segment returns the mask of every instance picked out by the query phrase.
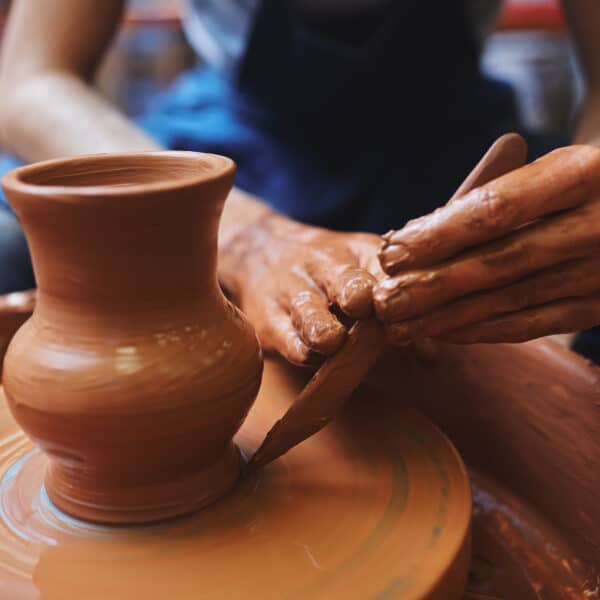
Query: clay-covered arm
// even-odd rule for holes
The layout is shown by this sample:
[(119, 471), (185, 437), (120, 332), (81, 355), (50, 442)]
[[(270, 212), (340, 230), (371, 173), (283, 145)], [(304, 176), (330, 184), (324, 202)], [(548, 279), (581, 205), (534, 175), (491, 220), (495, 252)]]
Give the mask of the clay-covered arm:
[[(273, 212), (262, 202), (239, 190), (233, 190), (227, 203), (220, 231), (219, 277), (254, 323), (264, 348), (277, 351), (295, 363), (307, 363), (317, 354), (331, 354), (339, 348), (346, 336), (346, 329), (330, 309), (335, 303), (352, 318), (366, 316), (371, 312), (374, 275), (379, 273), (376, 255), (380, 242), (379, 237), (360, 234), (340, 234), (302, 225)], [(117, 27), (123, 7), (123, 0), (14, 0), (5, 37), (0, 75), (0, 134), (3, 147), (29, 161), (79, 154), (157, 149), (158, 145), (97, 93), (90, 83), (96, 68)]]

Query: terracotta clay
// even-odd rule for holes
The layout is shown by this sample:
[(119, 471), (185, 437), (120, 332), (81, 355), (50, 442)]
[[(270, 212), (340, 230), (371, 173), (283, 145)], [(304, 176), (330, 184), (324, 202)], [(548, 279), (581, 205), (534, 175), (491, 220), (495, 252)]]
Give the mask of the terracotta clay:
[[(234, 490), (220, 501), (192, 515), (153, 526), (118, 528), (91, 525), (64, 516), (51, 505), (41, 489), (45, 459), (18, 429), (1, 403), (0, 409), (0, 597), (15, 600), (34, 597), (96, 600), (140, 598), (151, 600), (204, 598), (229, 600), (259, 598), (267, 600), (345, 598), (400, 598), (404, 600), (459, 600), (464, 592), (469, 564), (469, 538), (471, 507), (469, 480), (459, 456), (438, 429), (414, 411), (403, 410), (397, 396), (387, 399), (364, 387), (336, 422), (274, 463), (241, 480)], [(263, 385), (256, 403), (235, 440), (245, 454), (253, 451), (274, 420), (294, 399), (306, 381), (304, 372), (291, 371), (290, 366), (267, 360)]]
[[(335, 416), (345, 401), (357, 387), (384, 352), (386, 344), (383, 328), (376, 319), (356, 323), (349, 333), (348, 338), (340, 350), (322, 366), (283, 417), (272, 428), (251, 461), (251, 466), (257, 468), (273, 460), (323, 427)], [(473, 189), (523, 165), (526, 159), (527, 149), (525, 140), (519, 134), (507, 134), (498, 138), (456, 191), (449, 202), (453, 202)], [(393, 237), (392, 231), (384, 239)], [(423, 344), (416, 348), (418, 353)]]
[(385, 347), (385, 335), (382, 325), (376, 320), (367, 320), (357, 323), (353, 326), (343, 347), (318, 370), (283, 416), (272, 428), (248, 465), (249, 468), (258, 468), (267, 464), (320, 430), (335, 417), (345, 402), (379, 359)]
[[(512, 491), (475, 472), (473, 547), (467, 598), (503, 600), (593, 599), (599, 597), (600, 567), (597, 550), (600, 538), (594, 511), (600, 504), (600, 488), (594, 466), (600, 459), (595, 408), (600, 390), (599, 371), (576, 356), (546, 341), (523, 345), (462, 348), (440, 345), (435, 356), (424, 362), (409, 352), (390, 353), (371, 375), (373, 385), (391, 392), (382, 410), (379, 394), (362, 394), (344, 409), (350, 415), (363, 403), (376, 408), (365, 421), (382, 420), (381, 428), (373, 422), (373, 436), (380, 431), (402, 431), (409, 403), (425, 409), (451, 432), (467, 458), (485, 472), (501, 479)], [(164, 564), (151, 557), (156, 541), (143, 551), (141, 539), (154, 539), (147, 528), (128, 539), (118, 538), (117, 530), (92, 527), (60, 516), (40, 494), (44, 458), (39, 453), (29, 456), (31, 445), (0, 408), (0, 474), (0, 539), (4, 540), (0, 554), (0, 597), (15, 599), (38, 597), (41, 588), (45, 597), (65, 597), (78, 583), (73, 565), (85, 569), (81, 579), (92, 575), (86, 597), (101, 597), (107, 585), (112, 596), (127, 595), (123, 590), (140, 589), (151, 599), (155, 588), (144, 587), (147, 568), (139, 569), (139, 562), (150, 556), (158, 597), (169, 584), (184, 597), (195, 589), (192, 572), (198, 568), (198, 546), (191, 550), (189, 569), (178, 549), (189, 530), (206, 535), (207, 528), (175, 529), (172, 536), (163, 525), (155, 529), (171, 552), (163, 552)], [(327, 488), (320, 469), (326, 467), (322, 442), (353, 434), (344, 413), (332, 426), (246, 481), (252, 490), (269, 476), (276, 486), (267, 492), (265, 505), (276, 506), (281, 493), (295, 508), (271, 524), (276, 528), (295, 516), (305, 502), (316, 509), (315, 484), (305, 484), (312, 474)], [(283, 411), (306, 380), (305, 373), (270, 364), (260, 399), (238, 439), (243, 447), (254, 446), (275, 415)], [(162, 564), (171, 571), (181, 560), (185, 566), (163, 585), (155, 576)], [(305, 473), (303, 485), (293, 485), (295, 497), (289, 496), (290, 488), (274, 483), (299, 476), (297, 470)], [(311, 529), (315, 515), (300, 511), (298, 522), (306, 517), (302, 532)], [(285, 555), (302, 569), (307, 555), (293, 552)], [(283, 539), (271, 541), (278, 550), (297, 547)], [(266, 525), (264, 514), (249, 513), (251, 523)], [(218, 506), (198, 514), (190, 523), (209, 516)], [(106, 569), (117, 569), (121, 580), (105, 576)], [(95, 550), (87, 561), (80, 555), (92, 546)], [(342, 500), (342, 494), (325, 494), (323, 498)], [(399, 382), (403, 389), (401, 399), (396, 396)], [(273, 405), (268, 415), (261, 408)], [(302, 456), (312, 464), (296, 460)], [(245, 481), (234, 494), (246, 487)], [(177, 561), (170, 560), (177, 551)]]
[(121, 523), (157, 520), (193, 511), (219, 498), (234, 485), (240, 471), (240, 456), (232, 440), (254, 400), (261, 380), (262, 358), (254, 331), (240, 312), (222, 296), (216, 277), (217, 233), (220, 213), (234, 177), (234, 163), (223, 157), (182, 152), (90, 156), (51, 161), (17, 169), (4, 177), (3, 186), (25, 232), (30, 246), (38, 288), (35, 312), (14, 337), (5, 356), (3, 380), (7, 399), (16, 420), (49, 457), (45, 486), (50, 499), (65, 512), (91, 521)]
[(586, 579), (586, 598), (595, 598), (591, 591), (600, 592), (600, 449), (600, 369), (582, 358), (550, 341), (541, 340), (517, 345), (477, 345), (462, 347), (439, 343), (435, 359), (426, 363), (419, 360), (409, 350), (396, 350), (387, 354), (369, 376), (369, 381), (384, 393), (396, 390), (401, 381), (403, 403), (424, 411), (451, 437), (469, 466), (500, 482), (554, 528), (572, 549), (574, 554), (596, 574)]
[(588, 600), (600, 597), (599, 582), (600, 571), (585, 564), (577, 555), (553, 525), (541, 517), (533, 508), (497, 483), (479, 473), (471, 472), (473, 483), (474, 505), (473, 547), (469, 584), (469, 589), (482, 594), (497, 596), (503, 599), (528, 600)]

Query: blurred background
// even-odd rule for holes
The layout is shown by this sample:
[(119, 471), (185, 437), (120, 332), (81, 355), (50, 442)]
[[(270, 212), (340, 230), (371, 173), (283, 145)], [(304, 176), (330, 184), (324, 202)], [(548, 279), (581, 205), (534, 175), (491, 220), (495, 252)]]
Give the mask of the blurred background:
[[(522, 123), (532, 132), (568, 132), (572, 125), (572, 118), (582, 92), (582, 83), (571, 41), (565, 30), (563, 15), (558, 0), (505, 0), (494, 27), (485, 38), (482, 59), (482, 69), (488, 74), (512, 84), (516, 92)], [(197, 61), (182, 31), (177, 0), (131, 0), (120, 32), (104, 62), (97, 83), (102, 92), (130, 115), (135, 116), (143, 112), (149, 102), (181, 72)], [(0, 0), (1, 28), (10, 5), (10, 0)]]

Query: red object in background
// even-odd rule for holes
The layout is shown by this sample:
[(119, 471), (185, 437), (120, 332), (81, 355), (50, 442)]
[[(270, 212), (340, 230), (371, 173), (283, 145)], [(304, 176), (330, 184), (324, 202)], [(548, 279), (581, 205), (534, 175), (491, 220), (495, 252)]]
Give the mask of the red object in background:
[(166, 2), (156, 6), (151, 5), (147, 7), (133, 7), (128, 9), (125, 13), (123, 24), (126, 27), (137, 27), (151, 25), (160, 25), (166, 27), (173, 27), (178, 28), (181, 23), (181, 12), (177, 3), (171, 2)]
[(557, 0), (506, 0), (503, 5), (497, 26), (497, 30), (503, 31), (512, 30), (538, 30), (559, 32), (565, 30), (565, 20), (561, 5)]

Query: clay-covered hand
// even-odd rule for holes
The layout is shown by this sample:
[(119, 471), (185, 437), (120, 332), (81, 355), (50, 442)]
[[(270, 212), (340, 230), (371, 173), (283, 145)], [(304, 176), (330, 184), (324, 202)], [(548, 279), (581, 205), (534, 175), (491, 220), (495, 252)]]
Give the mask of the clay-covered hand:
[(372, 291), (377, 275), (381, 276), (377, 253), (381, 246), (381, 237), (369, 234), (337, 232), (301, 224), (269, 211), (263, 218), (240, 233), (219, 252), (219, 275), (222, 283), (254, 325), (264, 350), (278, 352), (294, 364), (309, 364), (318, 361), (319, 355), (330, 356), (339, 349), (346, 337), (345, 315), (351, 319), (363, 319), (373, 314)]
[(433, 213), (408, 223), (402, 230), (387, 234), (380, 255), (382, 267), (391, 276), (382, 280), (373, 292), (378, 316), (387, 323), (391, 341), (401, 343), (422, 337), (437, 338), (457, 343), (519, 342), (546, 335), (576, 331), (600, 323), (600, 149), (589, 146), (572, 146), (554, 151), (536, 161), (476, 189)]

